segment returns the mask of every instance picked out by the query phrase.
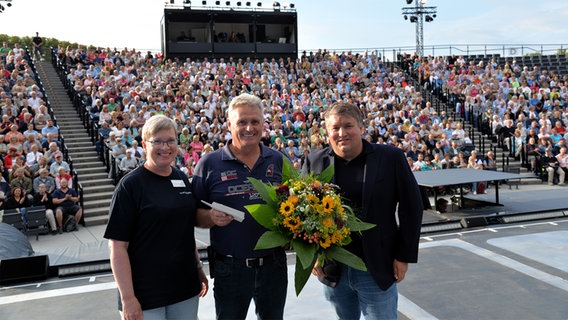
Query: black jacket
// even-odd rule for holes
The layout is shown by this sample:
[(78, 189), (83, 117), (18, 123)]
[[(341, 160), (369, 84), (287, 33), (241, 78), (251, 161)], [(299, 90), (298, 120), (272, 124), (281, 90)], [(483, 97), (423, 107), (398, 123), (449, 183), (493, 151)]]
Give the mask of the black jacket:
[[(393, 264), (395, 259), (402, 262), (413, 263), (417, 262), (420, 230), (422, 222), (423, 208), (420, 192), (413, 174), (410, 169), (402, 151), (392, 146), (373, 144), (363, 141), (365, 150), (369, 150), (366, 157), (363, 197), (362, 201), (363, 207), (361, 219), (367, 222), (376, 224), (375, 228), (363, 232), (362, 239), (367, 268), (376, 282), (383, 290), (387, 289), (395, 282)], [(318, 174), (335, 161), (331, 146), (309, 154), (303, 168), (303, 173), (314, 172)], [(397, 204), (400, 227), (396, 222)]]

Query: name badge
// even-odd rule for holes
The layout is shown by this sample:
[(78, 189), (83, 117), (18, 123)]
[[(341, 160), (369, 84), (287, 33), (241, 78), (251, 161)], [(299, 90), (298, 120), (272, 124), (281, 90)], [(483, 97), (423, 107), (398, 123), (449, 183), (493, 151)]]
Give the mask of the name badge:
[(181, 188), (186, 187), (186, 186), (183, 180), (171, 180), (171, 182), (173, 186), (173, 187), (178, 188), (183, 187)]

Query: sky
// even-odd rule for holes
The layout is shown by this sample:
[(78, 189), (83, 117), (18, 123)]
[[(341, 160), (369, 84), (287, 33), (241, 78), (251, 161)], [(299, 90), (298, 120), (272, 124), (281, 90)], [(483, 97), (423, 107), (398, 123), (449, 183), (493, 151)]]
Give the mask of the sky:
[[(163, 15), (165, 0), (159, 0), (11, 0), (12, 6), (6, 7), (6, 0), (0, 0), (5, 9), (0, 15), (0, 33), (15, 36), (34, 36), (37, 30), (41, 36), (102, 47), (133, 48), (143, 51), (160, 51), (160, 21)], [(437, 16), (432, 23), (424, 23), (424, 38), (425, 54), (441, 55), (439, 48), (432, 51), (431, 46), (463, 45), (461, 51), (467, 45), (489, 44), (492, 49), (497, 44), (505, 44), (520, 48), (522, 44), (530, 44), (526, 50), (539, 50), (537, 44), (564, 44), (564, 48), (568, 47), (568, 0), (470, 0), (428, 0), (426, 6), (437, 6)], [(408, 6), (405, 0), (293, 0), (298, 16), (298, 51), (324, 49), (369, 49), (399, 47), (409, 48), (406, 52), (411, 52), (416, 43), (415, 24), (403, 19), (402, 8)], [(272, 7), (272, 1), (261, 0), (264, 7)], [(175, 0), (181, 6), (182, 0)], [(201, 4), (201, 0), (192, 2)], [(207, 0), (211, 5), (215, 1)]]

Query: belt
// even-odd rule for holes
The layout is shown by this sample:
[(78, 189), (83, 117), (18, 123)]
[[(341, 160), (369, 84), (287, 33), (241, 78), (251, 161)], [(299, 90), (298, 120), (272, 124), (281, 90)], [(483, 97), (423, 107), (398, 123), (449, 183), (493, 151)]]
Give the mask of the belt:
[(262, 257), (246, 258), (237, 258), (229, 256), (222, 255), (218, 253), (216, 253), (214, 258), (220, 261), (237, 266), (243, 266), (249, 268), (261, 267), (268, 264), (273, 263), (275, 259), (275, 255), (273, 254)]

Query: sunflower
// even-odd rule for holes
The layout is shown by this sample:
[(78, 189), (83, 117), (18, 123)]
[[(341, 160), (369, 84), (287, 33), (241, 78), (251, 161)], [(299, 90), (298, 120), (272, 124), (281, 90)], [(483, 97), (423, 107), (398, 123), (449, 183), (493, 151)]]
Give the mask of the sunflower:
[(328, 237), (325, 238), (321, 240), (320, 239), (320, 244), (321, 248), (325, 249), (331, 246), (332, 243), (331, 242), (330, 238), (326, 238)]
[(283, 225), (287, 228), (292, 231), (297, 231), (302, 224), (302, 223), (298, 217), (286, 217), (283, 221)]
[(309, 205), (314, 205), (318, 204), (319, 200), (315, 195), (311, 194), (306, 194), (306, 197), (307, 201), (311, 204)]
[(326, 217), (323, 221), (322, 223), (324, 227), (329, 228), (333, 226), (333, 219), (330, 217)]
[(322, 200), (323, 212), (326, 213), (332, 213), (335, 205), (333, 197), (328, 196), (324, 196)]
[(286, 201), (281, 203), (280, 208), (280, 213), (285, 216), (287, 216), (291, 214), (295, 209), (294, 204), (288, 200)]

